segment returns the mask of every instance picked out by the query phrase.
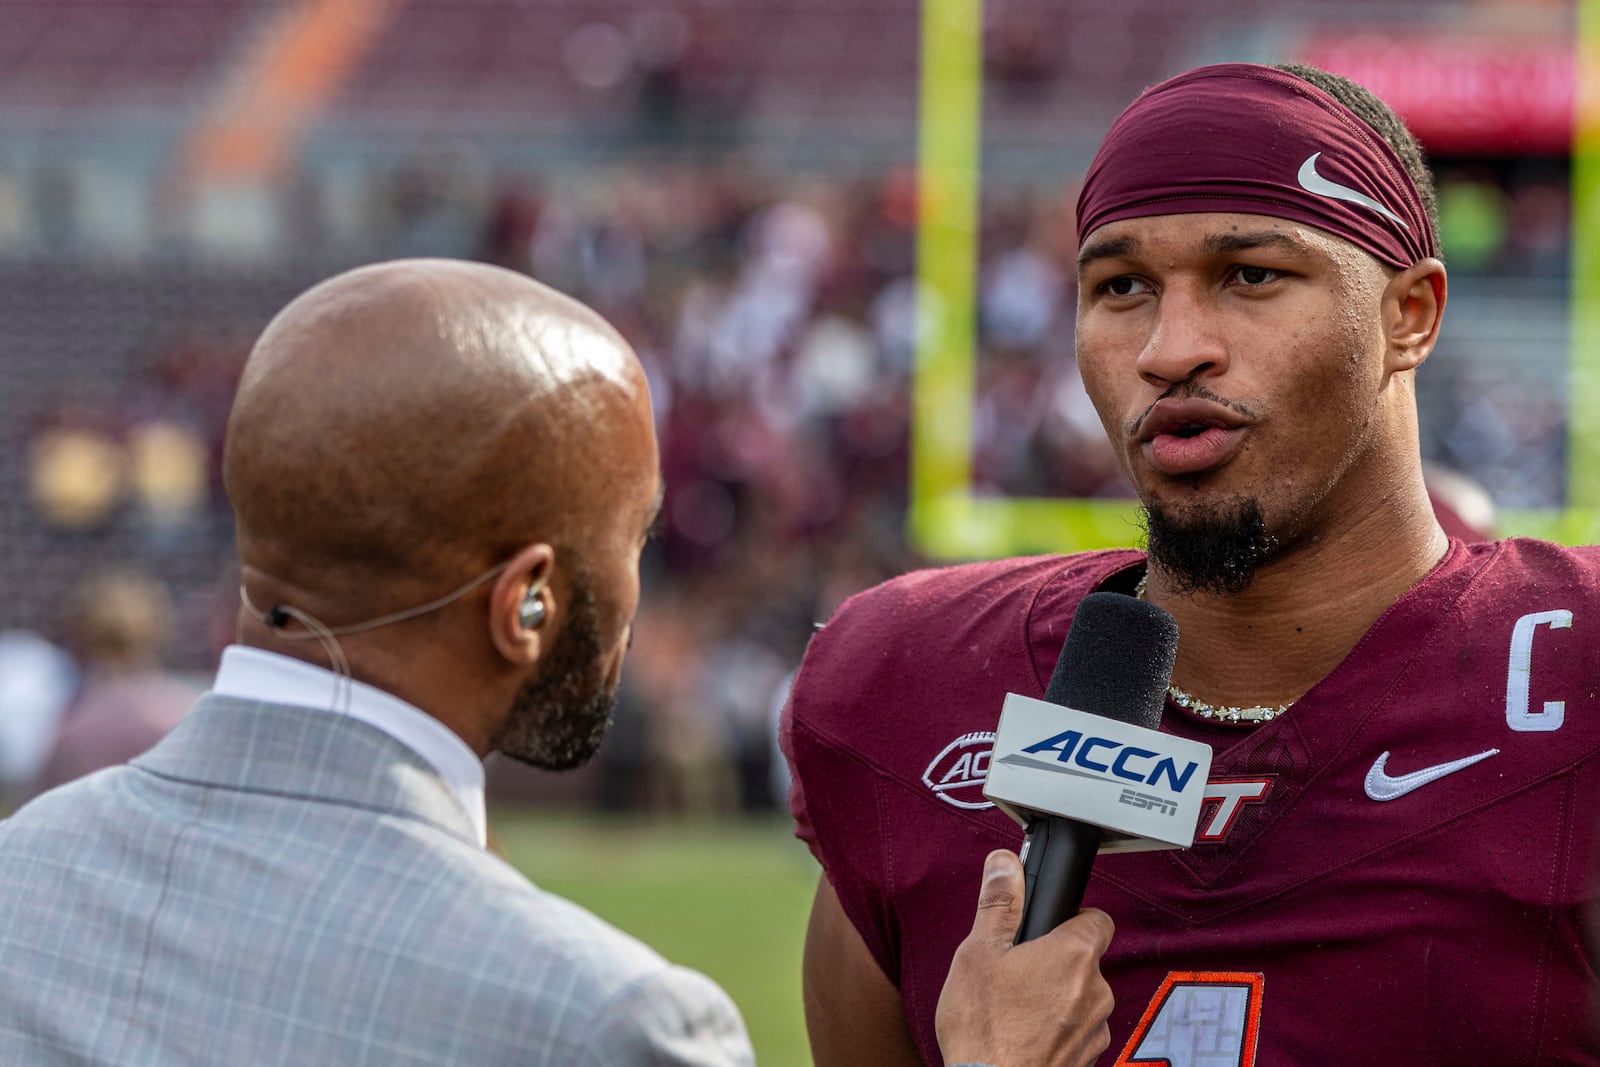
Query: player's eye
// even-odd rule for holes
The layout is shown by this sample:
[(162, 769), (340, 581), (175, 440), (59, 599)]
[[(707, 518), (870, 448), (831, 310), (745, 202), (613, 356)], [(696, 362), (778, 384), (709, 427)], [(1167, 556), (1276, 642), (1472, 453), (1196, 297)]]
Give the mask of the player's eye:
[(1247, 287), (1252, 287), (1266, 284), (1280, 277), (1280, 272), (1260, 266), (1243, 265), (1236, 268), (1233, 273), (1233, 279)]
[(1151, 291), (1148, 283), (1134, 276), (1118, 276), (1107, 280), (1101, 287), (1102, 291), (1111, 296), (1125, 297)]

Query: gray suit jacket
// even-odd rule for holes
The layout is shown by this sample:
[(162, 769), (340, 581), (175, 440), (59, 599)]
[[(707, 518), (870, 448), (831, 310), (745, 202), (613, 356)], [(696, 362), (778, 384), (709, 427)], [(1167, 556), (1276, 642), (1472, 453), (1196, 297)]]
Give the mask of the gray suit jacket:
[(714, 982), (677, 966), (570, 902), (542, 891), (475, 843), (469, 820), (455, 796), (419, 755), (368, 725), (330, 712), (207, 696), (164, 741), (139, 759), (45, 794), (0, 824), (0, 1065), (388, 1065), (529, 1064), (584, 1067), (752, 1064), (753, 1055), (736, 1009)]

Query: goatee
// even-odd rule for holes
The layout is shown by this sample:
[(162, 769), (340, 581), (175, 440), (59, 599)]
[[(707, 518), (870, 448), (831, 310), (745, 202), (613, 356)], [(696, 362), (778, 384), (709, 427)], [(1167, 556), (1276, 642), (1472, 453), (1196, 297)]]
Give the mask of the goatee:
[(1260, 505), (1254, 497), (1241, 498), (1185, 509), (1181, 514), (1158, 506), (1147, 506), (1143, 512), (1148, 553), (1177, 592), (1236, 595), (1248, 588), (1259, 568), (1274, 557), (1280, 542), (1267, 529)]

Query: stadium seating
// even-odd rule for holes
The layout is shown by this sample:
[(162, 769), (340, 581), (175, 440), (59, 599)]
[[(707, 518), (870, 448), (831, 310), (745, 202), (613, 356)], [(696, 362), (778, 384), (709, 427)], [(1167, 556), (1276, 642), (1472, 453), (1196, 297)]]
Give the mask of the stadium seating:
[(269, 0), (0, 0), (0, 110), (44, 113), (187, 109), (214, 83), (248, 43), (261, 17), (277, 5)]

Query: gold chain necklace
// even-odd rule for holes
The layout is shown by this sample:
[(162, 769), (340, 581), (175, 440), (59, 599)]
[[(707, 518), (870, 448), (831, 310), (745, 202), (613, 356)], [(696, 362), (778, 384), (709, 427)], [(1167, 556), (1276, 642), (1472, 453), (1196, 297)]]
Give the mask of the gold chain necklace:
[[(1259, 725), (1279, 717), (1287, 712), (1293, 701), (1274, 706), (1259, 705), (1246, 707), (1227, 705), (1213, 705), (1192, 695), (1175, 684), (1169, 684), (1167, 691), (1170, 698), (1174, 703), (1201, 718), (1233, 724)], [(1135, 597), (1144, 600), (1148, 581), (1148, 569), (1140, 578), (1135, 588)]]

